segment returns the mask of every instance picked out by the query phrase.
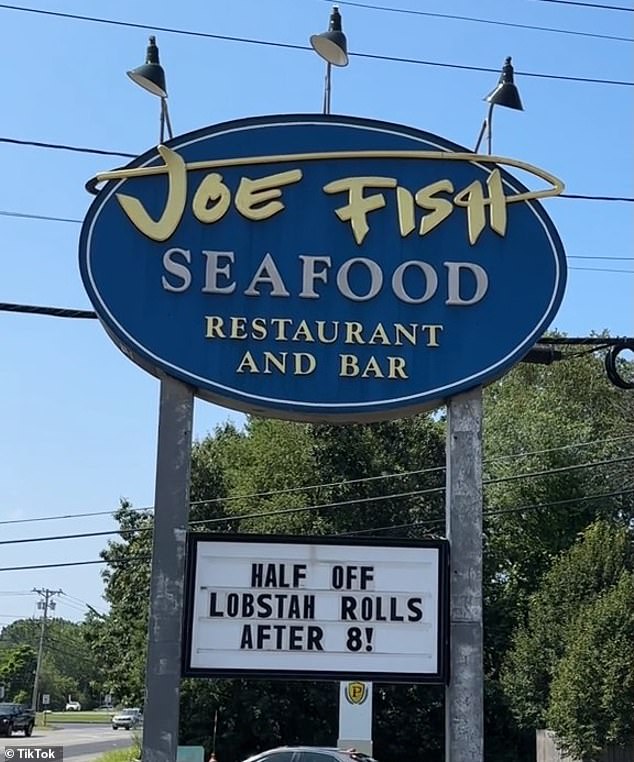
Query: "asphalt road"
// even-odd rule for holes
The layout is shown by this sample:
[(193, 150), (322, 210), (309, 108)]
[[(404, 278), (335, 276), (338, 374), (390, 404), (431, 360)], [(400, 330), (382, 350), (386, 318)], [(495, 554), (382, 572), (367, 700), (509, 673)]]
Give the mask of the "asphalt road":
[[(129, 747), (132, 743), (135, 731), (113, 730), (109, 725), (83, 725), (56, 725), (56, 729), (36, 728), (30, 738), (26, 738), (17, 733), (8, 739), (2, 738), (0, 749), (11, 747), (50, 746), (63, 746), (64, 760), (71, 760), (75, 762), (92, 762), (105, 752), (115, 749)], [(14, 756), (15, 762), (20, 762), (20, 756), (17, 751)]]

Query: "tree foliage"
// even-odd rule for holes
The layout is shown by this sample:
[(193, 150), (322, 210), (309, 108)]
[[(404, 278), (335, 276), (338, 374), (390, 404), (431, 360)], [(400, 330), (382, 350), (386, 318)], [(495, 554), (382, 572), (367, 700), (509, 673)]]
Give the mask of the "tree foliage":
[[(102, 676), (99, 660), (85, 641), (86, 628), (84, 623), (71, 622), (62, 618), (50, 618), (47, 623), (38, 688), (39, 694), (50, 694), (50, 709), (56, 710), (64, 708), (69, 695), (81, 702), (82, 706), (89, 708), (100, 703)], [(32, 695), (35, 667), (42, 623), (34, 618), (15, 621), (3, 629), (0, 642), (5, 646), (0, 652), (0, 665), (3, 665), (3, 654), (13, 654), (21, 666), (16, 673), (13, 667), (13, 677), (4, 677), (5, 666), (0, 666), (0, 678), (9, 683), (14, 696), (20, 691), (21, 697), (30, 702)]]
[(609, 744), (624, 747), (634, 741), (634, 602), (634, 573), (623, 570), (616, 584), (594, 600), (581, 608), (575, 618), (565, 650), (552, 681), (548, 714), (549, 725), (564, 741), (564, 748), (581, 759), (592, 760)]
[(609, 741), (623, 742), (631, 731), (632, 688), (634, 684), (633, 623), (634, 597), (632, 593), (634, 562), (633, 536), (629, 527), (602, 520), (594, 523), (584, 532), (578, 542), (559, 557), (545, 576), (542, 585), (529, 601), (526, 623), (518, 628), (506, 659), (502, 680), (518, 721), (525, 727), (544, 727), (549, 722), (571, 749), (584, 756), (597, 751)]
[(6, 701), (20, 701), (32, 691), (34, 673), (37, 659), (36, 651), (30, 645), (20, 645), (12, 646), (6, 643), (6, 639), (3, 636), (4, 646), (0, 652), (0, 683), (4, 684)]
[(104, 688), (119, 702), (128, 705), (140, 705), (144, 692), (151, 551), (152, 547), (152, 517), (148, 511), (135, 511), (124, 501), (116, 515), (120, 528), (121, 540), (111, 541), (101, 555), (109, 563), (103, 574), (106, 600), (110, 605), (110, 614), (102, 620), (92, 619), (87, 638), (93, 651), (107, 667), (107, 677)]
[[(575, 632), (578, 608), (592, 605), (617, 584), (624, 529), (633, 516), (631, 461), (634, 437), (632, 396), (609, 385), (599, 360), (589, 354), (546, 367), (520, 365), (485, 393), (485, 570), (486, 754), (492, 762), (521, 762), (532, 758), (535, 727), (550, 719), (563, 729), (563, 714), (547, 714), (549, 697), (559, 697), (551, 706), (566, 707), (572, 700), (557, 681), (556, 665), (572, 657), (557, 632)], [(191, 482), (192, 528), (200, 531), (277, 533), (323, 535), (356, 533), (394, 537), (418, 537), (444, 533), (444, 422), (441, 415), (421, 415), (401, 420), (367, 425), (310, 425), (251, 418), (241, 430), (228, 423), (194, 445)], [(212, 746), (213, 718), (218, 711), (218, 758), (238, 759), (260, 748), (297, 741), (332, 744), (337, 737), (336, 688), (333, 684), (197, 679), (182, 684), (181, 741)], [(119, 513), (120, 537), (103, 552), (108, 564), (104, 579), (111, 612), (103, 622), (93, 622), (94, 646), (107, 666), (112, 692), (129, 703), (140, 704), (143, 693), (152, 516), (123, 505)], [(399, 762), (415, 758), (441, 760), (443, 752), (442, 688), (375, 686), (375, 742), (378, 756)], [(599, 564), (601, 540), (592, 538), (599, 532), (610, 532), (610, 550)], [(615, 679), (602, 695), (619, 690)]]
[[(580, 532), (600, 516), (610, 521), (626, 522), (634, 516), (634, 496), (631, 459), (634, 454), (634, 396), (609, 384), (600, 357), (589, 354), (569, 358), (549, 366), (520, 364), (511, 373), (485, 390), (484, 409), (485, 494), (484, 617), (486, 683), (486, 736), (497, 760), (533, 758), (534, 730), (544, 722), (543, 696), (551, 677), (540, 668), (544, 658), (537, 648), (526, 660), (526, 678), (539, 694), (531, 704), (534, 710), (521, 716), (515, 703), (516, 693), (500, 682), (500, 672), (512, 645), (513, 633), (520, 628), (517, 637), (521, 640), (530, 599), (559, 555), (575, 543)], [(521, 682), (522, 675), (516, 671), (515, 679)]]
[[(570, 547), (580, 531), (596, 518), (631, 518), (634, 514), (634, 495), (626, 491), (634, 486), (631, 463), (622, 459), (634, 455), (634, 404), (630, 395), (612, 386), (606, 378), (600, 360), (591, 355), (547, 366), (522, 364), (487, 390), (484, 409), (485, 479), (489, 481), (486, 491), (488, 574), (501, 580), (505, 595), (514, 597), (516, 603), (524, 606), (526, 597), (536, 589), (542, 576), (560, 551)], [(526, 473), (538, 474), (531, 478), (521, 477)]]

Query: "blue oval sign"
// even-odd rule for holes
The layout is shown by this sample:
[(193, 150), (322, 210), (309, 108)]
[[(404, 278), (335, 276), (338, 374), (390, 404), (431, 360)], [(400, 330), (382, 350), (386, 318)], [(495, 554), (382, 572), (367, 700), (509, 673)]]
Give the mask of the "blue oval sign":
[[(303, 115), (257, 118), (222, 124), (175, 138), (120, 169), (97, 176), (105, 184), (89, 210), (80, 235), (80, 264), (83, 281), (98, 315), (117, 344), (140, 365), (154, 373), (168, 373), (194, 386), (200, 396), (228, 407), (278, 417), (303, 420), (369, 420), (394, 417), (430, 407), (459, 392), (499, 377), (525, 354), (551, 322), (563, 297), (567, 269), (562, 246), (553, 225), (536, 199), (561, 192), (562, 183), (545, 172), (516, 161), (477, 155), (433, 135), (403, 126), (348, 117)], [(507, 171), (506, 166), (529, 170), (548, 187), (531, 192)]]

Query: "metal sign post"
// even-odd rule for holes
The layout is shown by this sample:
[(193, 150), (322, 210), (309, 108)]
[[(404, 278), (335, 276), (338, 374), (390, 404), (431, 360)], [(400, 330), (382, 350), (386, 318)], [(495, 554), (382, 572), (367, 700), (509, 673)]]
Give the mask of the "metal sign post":
[(373, 745), (372, 739), (373, 691), (373, 683), (358, 681), (340, 682), (339, 709), (339, 727), (337, 745), (340, 749), (353, 748), (357, 751), (372, 757)]
[(146, 699), (144, 708), (143, 751), (143, 762), (175, 762), (177, 756), (181, 667), (181, 637), (187, 525), (188, 521), (193, 407), (193, 392), (189, 387), (170, 377), (161, 377), (154, 513), (154, 525), (146, 681)]
[(445, 714), (446, 762), (483, 762), (483, 654), (482, 609), (482, 395), (481, 387), (469, 392), (450, 399), (448, 406), (446, 500), (446, 532), (450, 545), (450, 681), (446, 691)]

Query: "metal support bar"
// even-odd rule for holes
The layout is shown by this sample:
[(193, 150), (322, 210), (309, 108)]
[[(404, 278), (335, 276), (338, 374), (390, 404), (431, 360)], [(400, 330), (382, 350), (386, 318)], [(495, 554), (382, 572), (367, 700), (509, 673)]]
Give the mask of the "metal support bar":
[(487, 134), (488, 153), (491, 154), (492, 142), (492, 134), (491, 130), (493, 109), (494, 104), (490, 103), (487, 111), (487, 115), (483, 121), (476, 143), (474, 150), (474, 153), (478, 153), (483, 137)]
[(450, 543), (451, 562), (450, 609), (450, 683), (446, 690), (445, 713), (446, 762), (483, 762), (483, 644), (482, 621), (482, 396), (481, 387), (472, 391), (452, 398), (448, 405), (446, 498), (446, 533)]
[(323, 114), (330, 114), (331, 108), (331, 63), (327, 61), (326, 66), (326, 70), (324, 87), (324, 91)]
[(167, 129), (167, 135), (168, 139), (173, 139), (173, 134), (166, 97), (161, 97), (161, 134), (160, 141), (161, 145), (164, 141), (165, 135), (165, 129)]
[(493, 108), (494, 104), (492, 102), (489, 107), (487, 118), (487, 152), (490, 156), (492, 152), (492, 126)]
[(154, 524), (146, 680), (146, 698), (144, 710), (143, 743), (142, 759), (146, 762), (176, 762), (179, 722), (179, 706), (181, 671), (181, 639), (186, 541), (189, 507), (189, 491), (192, 437), (193, 395), (191, 388), (171, 377), (162, 377), (160, 387), (160, 397), (154, 514)]

